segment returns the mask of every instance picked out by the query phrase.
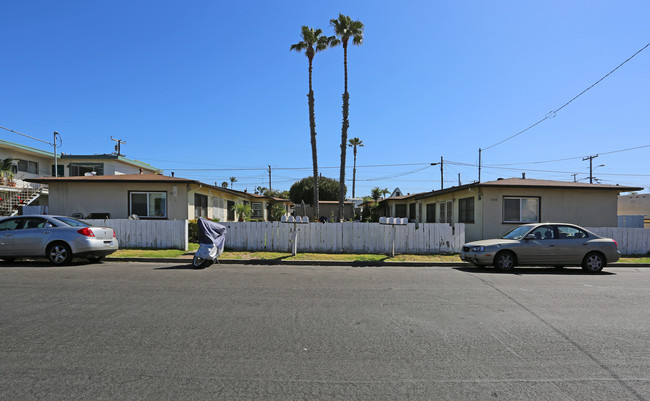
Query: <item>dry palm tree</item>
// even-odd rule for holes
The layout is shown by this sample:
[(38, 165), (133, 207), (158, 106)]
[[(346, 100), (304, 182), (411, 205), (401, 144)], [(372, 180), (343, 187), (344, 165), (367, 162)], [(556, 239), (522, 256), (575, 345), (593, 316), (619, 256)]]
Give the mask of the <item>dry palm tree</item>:
[(344, 82), (343, 105), (343, 113), (341, 151), (340, 184), (338, 212), (339, 221), (343, 218), (345, 191), (345, 171), (347, 138), (347, 133), (349, 125), (349, 94), (347, 88), (348, 79), (347, 66), (347, 50), (350, 37), (354, 45), (361, 45), (363, 41), (364, 24), (359, 21), (354, 21), (348, 16), (339, 13), (339, 18), (330, 20), (330, 24), (334, 29), (337, 38), (331, 42), (331, 46), (342, 44), (344, 52)]
[(348, 147), (353, 147), (354, 162), (353, 165), (353, 181), (352, 194), (352, 198), (355, 198), (355, 192), (356, 172), (356, 168), (357, 148), (360, 147), (364, 147), (363, 141), (361, 140), (357, 137), (353, 138), (348, 141)]
[(316, 132), (315, 125), (315, 110), (314, 95), (312, 87), (312, 80), (313, 60), (316, 53), (323, 50), (327, 49), (331, 41), (336, 38), (332, 37), (322, 36), (322, 29), (314, 29), (307, 26), (302, 26), (301, 35), (303, 40), (295, 44), (291, 45), (290, 50), (294, 50), (300, 52), (304, 51), (308, 59), (308, 66), (309, 88), (308, 99), (310, 132), (312, 153), (313, 169), (313, 177), (314, 183), (313, 188), (313, 208), (314, 218), (319, 218), (319, 179), (317, 157)]

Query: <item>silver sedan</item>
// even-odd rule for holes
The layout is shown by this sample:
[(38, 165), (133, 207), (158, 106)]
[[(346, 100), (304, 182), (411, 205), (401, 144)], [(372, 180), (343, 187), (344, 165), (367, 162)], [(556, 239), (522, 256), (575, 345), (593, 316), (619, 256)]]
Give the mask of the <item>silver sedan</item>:
[(518, 265), (544, 266), (548, 265), (560, 268), (566, 266), (580, 266), (585, 270), (592, 273), (599, 272), (609, 263), (616, 262), (620, 257), (616, 241), (612, 239), (601, 237), (581, 227), (575, 225), (562, 223), (522, 224), (496, 239), (483, 240), (465, 244), (460, 253), (460, 258), (477, 266), (493, 265), (501, 271), (510, 271)]
[(0, 220), (0, 258), (9, 261), (22, 257), (46, 257), (52, 264), (59, 265), (69, 264), (73, 257), (85, 257), (92, 261), (100, 261), (106, 256), (118, 250), (118, 243), (113, 228), (91, 226), (83, 221), (63, 216), (41, 215), (30, 215), (5, 218)]

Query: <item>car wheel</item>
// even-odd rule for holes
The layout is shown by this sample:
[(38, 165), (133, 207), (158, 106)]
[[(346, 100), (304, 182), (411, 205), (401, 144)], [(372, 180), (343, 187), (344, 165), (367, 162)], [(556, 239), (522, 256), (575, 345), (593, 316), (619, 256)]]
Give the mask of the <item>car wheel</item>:
[(106, 257), (104, 256), (91, 256), (93, 257), (88, 257), (88, 261), (91, 263), (99, 263), (103, 261)]
[(201, 258), (195, 255), (193, 259), (193, 265), (195, 269), (202, 269), (206, 268), (212, 264), (211, 260)]
[(57, 243), (50, 245), (47, 249), (47, 257), (50, 262), (55, 265), (66, 265), (70, 263), (72, 259), (72, 253), (70, 248), (67, 244), (63, 243)]
[(494, 261), (494, 267), (501, 271), (506, 272), (512, 271), (516, 265), (516, 258), (513, 252), (507, 251), (501, 251), (495, 256)]
[(583, 260), (582, 265), (582, 269), (588, 272), (593, 273), (597, 273), (601, 271), (605, 266), (606, 262), (602, 254), (595, 252), (587, 254)]

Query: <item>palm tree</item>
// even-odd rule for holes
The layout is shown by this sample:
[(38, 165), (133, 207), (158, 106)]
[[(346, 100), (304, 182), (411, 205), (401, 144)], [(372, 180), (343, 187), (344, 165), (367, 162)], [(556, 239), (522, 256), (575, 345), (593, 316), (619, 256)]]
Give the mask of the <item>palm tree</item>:
[(385, 195), (390, 193), (391, 192), (387, 189), (389, 188), (385, 188), (381, 190), (381, 194), (385, 197)]
[(227, 181), (223, 181), (221, 184), (221, 187), (226, 188), (228, 187), (228, 183)]
[(349, 95), (347, 89), (348, 78), (347, 69), (347, 50), (350, 37), (354, 45), (361, 45), (363, 41), (364, 24), (359, 21), (354, 21), (348, 16), (339, 13), (338, 19), (330, 19), (330, 25), (334, 28), (335, 34), (338, 38), (331, 42), (331, 46), (342, 44), (344, 52), (344, 82), (343, 105), (343, 114), (341, 152), (340, 184), (338, 213), (339, 221), (343, 218), (345, 191), (345, 170), (347, 139), (347, 132), (349, 125), (348, 114), (349, 116)]
[(302, 26), (301, 35), (303, 40), (290, 46), (290, 51), (294, 50), (300, 52), (304, 50), (308, 60), (309, 91), (308, 95), (309, 117), (311, 142), (313, 166), (313, 178), (314, 182), (313, 189), (313, 217), (317, 219), (319, 216), (319, 179), (317, 157), (316, 132), (315, 125), (315, 116), (314, 95), (312, 87), (312, 80), (313, 60), (316, 53), (323, 50), (327, 49), (331, 41), (336, 38), (332, 37), (322, 36), (322, 30), (311, 28), (307, 26)]
[(382, 190), (378, 187), (375, 187), (371, 189), (371, 197), (374, 201), (376, 205), (377, 204), (379, 199), (380, 199), (382, 194)]
[(355, 192), (356, 170), (357, 147), (364, 147), (363, 141), (362, 141), (357, 137), (353, 138), (348, 141), (348, 147), (353, 147), (354, 162), (353, 166), (353, 181), (352, 194), (352, 198), (355, 198)]
[(236, 177), (232, 176), (234, 177), (230, 177), (229, 179), (231, 183), (230, 186), (231, 189), (234, 189), (234, 182), (238, 182), (237, 181)]

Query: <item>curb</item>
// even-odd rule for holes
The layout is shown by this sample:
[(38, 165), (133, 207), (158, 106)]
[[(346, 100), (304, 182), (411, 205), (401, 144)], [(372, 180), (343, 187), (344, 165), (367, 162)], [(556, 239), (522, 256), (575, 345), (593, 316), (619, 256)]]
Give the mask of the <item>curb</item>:
[[(320, 261), (316, 260), (308, 261), (295, 261), (264, 259), (243, 260), (237, 259), (219, 259), (218, 263), (224, 265), (247, 265), (270, 266), (297, 266), (304, 265), (327, 266), (377, 267), (410, 267), (473, 267), (471, 263), (461, 262), (396, 262), (374, 261)], [(119, 262), (139, 262), (162, 263), (181, 263), (192, 264), (192, 258), (127, 258), (107, 257), (104, 261)], [(628, 267), (634, 267), (645, 268), (650, 267), (650, 264), (630, 263), (615, 263), (605, 268)]]

